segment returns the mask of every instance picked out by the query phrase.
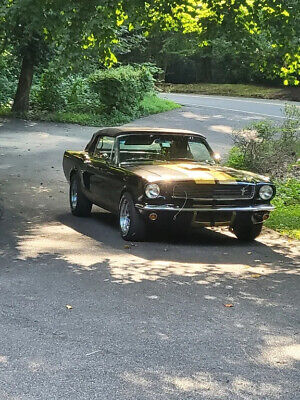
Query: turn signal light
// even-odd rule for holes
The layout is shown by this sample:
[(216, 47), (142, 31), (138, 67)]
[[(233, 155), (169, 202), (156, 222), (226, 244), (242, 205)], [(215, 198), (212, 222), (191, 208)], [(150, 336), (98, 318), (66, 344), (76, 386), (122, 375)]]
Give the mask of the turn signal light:
[(158, 217), (159, 216), (155, 213), (151, 213), (150, 215), (149, 213), (149, 219), (152, 221), (156, 221)]

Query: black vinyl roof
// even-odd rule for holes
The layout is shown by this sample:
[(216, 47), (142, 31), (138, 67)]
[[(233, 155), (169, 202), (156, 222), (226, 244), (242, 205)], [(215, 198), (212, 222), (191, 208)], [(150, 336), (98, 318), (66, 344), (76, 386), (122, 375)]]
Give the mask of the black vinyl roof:
[(199, 133), (192, 131), (188, 130), (176, 129), (161, 128), (145, 127), (129, 126), (124, 127), (109, 127), (103, 128), (96, 132), (86, 147), (85, 151), (89, 151), (93, 146), (97, 137), (105, 135), (106, 136), (115, 137), (119, 136), (123, 134), (161, 134), (188, 135), (193, 135), (198, 136), (205, 139), (205, 136)]
[(160, 133), (184, 135), (197, 135), (203, 137), (204, 137), (202, 134), (188, 130), (176, 129), (161, 128), (143, 127), (131, 126), (128, 126), (124, 127), (109, 127), (100, 129), (96, 134), (100, 135), (105, 135), (115, 137), (120, 135), (124, 133), (124, 134), (128, 134), (132, 133), (137, 134), (141, 134), (146, 133), (144, 134), (155, 133)]

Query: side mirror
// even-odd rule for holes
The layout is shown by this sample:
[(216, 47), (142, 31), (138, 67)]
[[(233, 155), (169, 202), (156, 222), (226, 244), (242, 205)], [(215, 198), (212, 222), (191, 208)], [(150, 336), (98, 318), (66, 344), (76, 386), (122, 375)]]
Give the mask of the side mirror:
[(90, 163), (91, 162), (89, 154), (85, 153), (84, 156), (84, 160), (82, 161), (86, 164)]
[(106, 161), (108, 161), (110, 159), (110, 155), (106, 153), (103, 153), (101, 156), (102, 159)]
[(214, 153), (213, 156), (214, 160), (218, 163), (220, 163), (221, 159), (221, 155), (218, 153)]

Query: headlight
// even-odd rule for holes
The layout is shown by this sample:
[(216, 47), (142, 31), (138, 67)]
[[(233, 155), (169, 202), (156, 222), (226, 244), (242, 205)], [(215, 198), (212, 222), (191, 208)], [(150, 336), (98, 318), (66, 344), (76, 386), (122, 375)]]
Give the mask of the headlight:
[(153, 183), (154, 184), (148, 184), (145, 189), (146, 196), (151, 199), (156, 198), (158, 197), (160, 193), (160, 189), (158, 185)]
[(272, 198), (274, 192), (273, 188), (269, 185), (265, 185), (261, 187), (259, 191), (259, 195), (262, 200), (268, 200)]

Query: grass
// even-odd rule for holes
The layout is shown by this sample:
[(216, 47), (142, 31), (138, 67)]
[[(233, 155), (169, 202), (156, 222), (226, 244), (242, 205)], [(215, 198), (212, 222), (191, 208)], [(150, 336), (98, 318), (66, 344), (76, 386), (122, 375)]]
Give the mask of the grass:
[[(270, 218), (266, 221), (265, 225), (270, 228), (275, 230), (292, 238), (300, 239), (300, 180), (296, 178), (290, 178), (283, 181), (275, 181), (277, 193), (272, 203), (276, 208), (270, 215)], [(226, 165), (238, 169), (248, 169), (243, 164), (244, 162), (241, 150), (237, 147), (233, 147), (230, 152)]]
[(270, 228), (275, 230), (292, 238), (300, 240), (300, 208), (299, 204), (294, 206), (289, 206), (282, 208), (281, 207), (272, 212), (270, 218), (266, 221), (265, 225)]
[(175, 84), (161, 83), (157, 85), (160, 91), (174, 93), (189, 93), (200, 94), (215, 95), (234, 96), (249, 97), (267, 99), (279, 99), (300, 101), (300, 89), (295, 87), (293, 88), (279, 88), (248, 84), (218, 84), (208, 83), (186, 84)]
[(277, 182), (277, 195), (274, 199), (272, 203), (276, 206), (276, 210), (272, 212), (270, 218), (266, 222), (266, 226), (288, 236), (293, 238), (300, 239), (300, 180), (294, 178), (288, 180), (284, 182)]
[[(148, 94), (141, 103), (140, 109), (131, 115), (125, 115), (117, 112), (110, 115), (97, 115), (84, 113), (64, 112), (47, 113), (45, 112), (31, 112), (21, 118), (26, 117), (30, 119), (58, 122), (71, 123), (75, 123), (83, 125), (96, 126), (107, 126), (118, 125), (129, 122), (139, 117), (172, 110), (181, 106), (171, 101), (162, 99), (153, 94)], [(270, 217), (266, 222), (266, 226), (290, 237), (300, 239), (300, 180), (294, 178), (281, 182), (277, 182), (277, 195), (272, 202), (276, 206), (276, 210), (272, 212)], [(8, 107), (0, 107), (0, 116), (14, 116)]]
[(143, 100), (141, 105), (143, 109), (143, 113), (144, 115), (148, 115), (155, 114), (172, 110), (181, 107), (180, 105), (169, 100), (163, 99), (157, 96), (152, 94), (152, 95), (145, 96), (144, 100)]
[[(23, 118), (33, 120), (67, 123), (74, 123), (82, 125), (95, 126), (112, 126), (121, 125), (130, 122), (135, 119), (145, 116), (158, 113), (169, 111), (180, 107), (180, 105), (168, 100), (162, 99), (156, 96), (156, 94), (147, 94), (142, 102), (139, 109), (134, 111), (131, 115), (126, 115), (117, 111), (117, 110), (109, 114), (78, 113), (75, 112), (65, 111), (50, 112), (33, 110), (21, 116)], [(0, 107), (0, 116), (11, 117), (19, 117), (11, 113), (9, 107)]]

